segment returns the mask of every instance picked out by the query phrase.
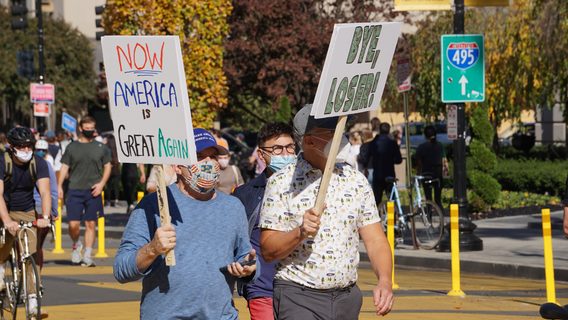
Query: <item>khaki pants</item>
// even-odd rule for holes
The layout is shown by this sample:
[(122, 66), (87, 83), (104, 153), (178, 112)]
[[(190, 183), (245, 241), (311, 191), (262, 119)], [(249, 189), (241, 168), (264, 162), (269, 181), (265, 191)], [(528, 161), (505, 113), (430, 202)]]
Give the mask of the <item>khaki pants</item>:
[[(9, 255), (14, 243), (14, 236), (7, 230), (5, 230), (5, 242), (0, 249), (0, 263), (4, 263), (8, 259)], [(9, 215), (13, 221), (19, 222), (22, 221), (31, 222), (36, 220), (36, 214), (34, 210), (24, 212), (26, 211), (10, 211)], [(30, 254), (36, 253), (37, 247), (37, 239), (36, 232), (28, 232), (28, 245)], [(21, 246), (23, 246), (25, 244), (22, 238), (19, 242)], [(19, 249), (23, 249), (22, 247)]]
[[(14, 243), (14, 236), (7, 230), (5, 230), (5, 243), (0, 249), (0, 263), (4, 264), (9, 256)], [(13, 221), (19, 222), (22, 221), (31, 222), (36, 220), (36, 212), (32, 210), (30, 211), (10, 211), (9, 215)], [(37, 240), (36, 231), (27, 232), (28, 238), (28, 248), (30, 254), (35, 254), (37, 247)], [(26, 284), (28, 293), (32, 294), (36, 293), (36, 285), (31, 281)], [(26, 272), (28, 279), (33, 279), (33, 270), (30, 263), (27, 267)], [(23, 252), (24, 241), (23, 232), (19, 242), (20, 246), (20, 253)], [(36, 280), (40, 282), (40, 279)]]

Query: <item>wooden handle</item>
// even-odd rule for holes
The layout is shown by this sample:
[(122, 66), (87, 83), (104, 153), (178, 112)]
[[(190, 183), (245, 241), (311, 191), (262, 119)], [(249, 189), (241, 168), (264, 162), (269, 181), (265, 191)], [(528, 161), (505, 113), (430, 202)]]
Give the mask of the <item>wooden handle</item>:
[(321, 214), (324, 206), (325, 200), (326, 195), (330, 180), (332, 175), (343, 134), (347, 119), (347, 116), (340, 116), (337, 123), (332, 142), (329, 155), (328, 156), (323, 174), (320, 184), (319, 189), (314, 208), (318, 214)]
[[(157, 174), (158, 182), (157, 195), (158, 199), (158, 203), (160, 215), (160, 222), (162, 226), (171, 224), (171, 218), (169, 208), (167, 193), (167, 187), (165, 183), (165, 170), (164, 165), (159, 165)], [(166, 265), (169, 266), (175, 266), (176, 264), (174, 252), (174, 249), (172, 249), (166, 253), (165, 257)]]

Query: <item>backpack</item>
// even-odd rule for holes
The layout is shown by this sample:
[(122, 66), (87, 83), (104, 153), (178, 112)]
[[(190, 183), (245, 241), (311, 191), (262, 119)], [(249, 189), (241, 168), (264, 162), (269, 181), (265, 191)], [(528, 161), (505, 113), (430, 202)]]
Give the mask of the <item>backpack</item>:
[[(8, 152), (4, 152), (4, 176), (3, 180), (5, 189), (4, 190), (4, 195), (5, 203), (9, 209), (10, 196), (15, 190), (22, 177), (21, 175), (19, 180), (15, 182), (17, 183), (12, 183), (11, 179), (13, 171), (13, 162), (11, 157)], [(32, 181), (34, 185), (37, 180), (37, 169), (35, 155), (33, 155), (30, 161), (30, 173)], [(9, 188), (5, 187), (9, 186)]]

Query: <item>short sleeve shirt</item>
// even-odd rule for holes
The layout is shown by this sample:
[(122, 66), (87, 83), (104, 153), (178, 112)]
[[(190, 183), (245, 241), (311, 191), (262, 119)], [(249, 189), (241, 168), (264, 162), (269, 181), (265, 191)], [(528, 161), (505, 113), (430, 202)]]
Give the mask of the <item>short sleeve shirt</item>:
[(76, 141), (71, 143), (66, 149), (60, 162), (69, 166), (69, 189), (87, 190), (100, 181), (103, 174), (104, 165), (111, 162), (111, 153), (109, 148), (105, 145), (97, 141), (93, 141), (86, 143)]
[[(8, 184), (4, 183), (4, 188), (5, 198), (8, 203), (6, 203), (10, 211), (29, 211), (35, 209), (35, 203), (33, 195), (35, 184), (30, 173), (30, 162), (20, 166), (16, 164), (12, 160), (12, 175)], [(36, 177), (38, 180), (44, 178), (49, 178), (49, 174), (47, 162), (40, 157), (34, 156), (36, 164)], [(4, 155), (0, 155), (0, 180), (5, 180), (5, 164)]]
[[(287, 257), (280, 261), (275, 278), (289, 281), (312, 288), (320, 289), (341, 288), (349, 286), (357, 281), (357, 268), (359, 261), (359, 238), (358, 229), (380, 221), (372, 190), (367, 180), (360, 172), (345, 164), (337, 164), (331, 179), (325, 201), (326, 207), (321, 217), (321, 223), (319, 231), (313, 239), (306, 239)], [(271, 176), (268, 180), (260, 218), (260, 228), (288, 232), (301, 225), (304, 212), (314, 206), (322, 175), (320, 170), (314, 168), (300, 156), (296, 163), (287, 166)]]

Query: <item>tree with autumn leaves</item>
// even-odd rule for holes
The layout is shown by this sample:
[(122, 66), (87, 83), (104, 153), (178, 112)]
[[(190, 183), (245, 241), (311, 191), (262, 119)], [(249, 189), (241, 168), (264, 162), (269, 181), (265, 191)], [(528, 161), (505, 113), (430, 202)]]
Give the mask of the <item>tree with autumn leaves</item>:
[(372, 0), (338, 1), (331, 3), (321, 0), (241, 0), (237, 1), (219, 0), (210, 1), (184, 0), (174, 1), (116, 0), (108, 3), (103, 19), (107, 34), (135, 35), (179, 35), (181, 42), (194, 126), (210, 127), (218, 112), (225, 108), (224, 116), (233, 119), (229, 124), (248, 129), (258, 129), (265, 121), (290, 119), (292, 112), (304, 104), (313, 101), (334, 23), (360, 21), (391, 21), (396, 17), (405, 17), (406, 13), (395, 13), (391, 3), (377, 4)]
[[(230, 36), (226, 42), (225, 69), (229, 83), (229, 106), (223, 113), (229, 125), (239, 127), (246, 123), (249, 129), (259, 129), (265, 121), (274, 119), (284, 99), (289, 100), (290, 110), (293, 112), (305, 104), (313, 101), (319, 82), (334, 24), (338, 23), (400, 20), (407, 21), (407, 12), (394, 12), (392, 2), (380, 2), (369, 0), (339, 1), (307, 0), (245, 0), (233, 2), (234, 8), (233, 13), (229, 18), (231, 30)], [(253, 112), (259, 117), (252, 116)]]
[(223, 69), (223, 42), (230, 30), (227, 21), (232, 9), (231, 0), (180, 0), (176, 1), (162, 0), (116, 0), (108, 2), (103, 19), (106, 34), (127, 35), (175, 35), (179, 36), (183, 54), (183, 60), (192, 113), (193, 126), (211, 127), (219, 110), (227, 106), (227, 81)]
[[(568, 41), (565, 35), (568, 31), (568, 2), (561, 0), (515, 0), (510, 7), (500, 8), (478, 8), (467, 10), (465, 21), (466, 33), (483, 34), (485, 43), (486, 83), (486, 98), (483, 104), (489, 112), (491, 122), (495, 129), (507, 119), (518, 119), (522, 110), (534, 110), (537, 105), (552, 105), (559, 103), (566, 107), (568, 100), (568, 57)], [(452, 33), (452, 12), (432, 13), (426, 20), (419, 24), (417, 33), (411, 37), (412, 50), (414, 97), (418, 109), (426, 118), (437, 117), (445, 114), (445, 107), (440, 98), (440, 35)]]

